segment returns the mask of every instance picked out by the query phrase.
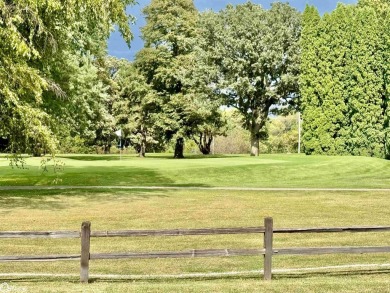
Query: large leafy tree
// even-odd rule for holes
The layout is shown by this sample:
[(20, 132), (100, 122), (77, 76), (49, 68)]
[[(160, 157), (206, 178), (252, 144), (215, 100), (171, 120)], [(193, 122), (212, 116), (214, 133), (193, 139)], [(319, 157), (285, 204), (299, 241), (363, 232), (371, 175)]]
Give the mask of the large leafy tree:
[[(21, 3), (11, 3), (4, 1), (0, 1), (0, 51), (0, 136), (6, 140), (10, 150), (15, 152), (19, 152), (25, 150), (29, 150), (30, 146), (39, 143), (43, 145), (50, 151), (54, 150), (55, 146), (50, 128), (48, 126), (48, 116), (37, 107), (41, 101), (43, 91), (49, 86), (48, 82), (40, 73), (37, 69), (32, 67), (28, 62), (38, 59), (40, 54), (37, 48), (30, 43), (36, 33), (44, 34), (42, 27), (35, 32), (35, 28), (39, 28), (41, 21), (37, 12), (37, 7), (27, 7), (31, 9), (23, 9)], [(26, 31), (25, 27), (34, 29), (31, 35)]]
[[(72, 93), (67, 91), (66, 86), (70, 80), (66, 76), (67, 71), (75, 64), (67, 61), (69, 56), (86, 56), (89, 52), (96, 57), (104, 54), (105, 43), (114, 24), (117, 24), (128, 44), (132, 38), (128, 24), (130, 19), (125, 10), (127, 5), (132, 3), (132, 0), (108, 0), (68, 1), (64, 2), (59, 0), (39, 1), (30, 1), (22, 0), (10, 1), (0, 0), (0, 74), (0, 136), (7, 141), (8, 150), (12, 152), (34, 152), (37, 145), (44, 152), (54, 153), (57, 143), (53, 124), (62, 122), (51, 117), (43, 102), (48, 100), (61, 98), (66, 99), (71, 103)], [(83, 65), (79, 64), (80, 71), (84, 70)]]
[(144, 157), (148, 146), (152, 146), (158, 142), (155, 128), (157, 119), (160, 99), (158, 99), (156, 94), (147, 83), (144, 76), (139, 73), (132, 63), (125, 61), (121, 61), (115, 78), (119, 88), (119, 91), (113, 105), (113, 112), (116, 119), (117, 126), (121, 128), (124, 133), (124, 137), (130, 139), (130, 143), (134, 146), (140, 157)]
[(67, 95), (59, 98), (51, 97), (50, 93), (46, 93), (45, 98), (41, 107), (45, 108), (51, 119), (53, 127), (52, 128), (59, 141), (61, 151), (68, 149), (72, 143), (82, 142), (84, 146), (90, 146), (94, 144), (97, 131), (106, 120), (110, 120), (110, 115), (108, 105), (110, 100), (109, 87), (101, 77), (99, 65), (94, 61), (92, 56), (88, 54), (84, 55), (72, 55), (70, 53), (65, 61), (67, 70), (63, 72), (62, 79), (67, 82), (61, 88)]
[(145, 42), (145, 48), (140, 51), (136, 57), (135, 64), (141, 73), (145, 76), (147, 81), (156, 92), (161, 102), (160, 116), (156, 123), (167, 140), (176, 139), (175, 156), (177, 159), (183, 157), (183, 150), (184, 138), (187, 134), (188, 126), (188, 119), (186, 108), (190, 98), (186, 93), (184, 82), (186, 71), (182, 68), (187, 68), (193, 59), (192, 53), (196, 39), (196, 26), (198, 14), (192, 0), (152, 0), (150, 4), (143, 10), (146, 18), (146, 25), (142, 30), (142, 35)]
[(219, 68), (219, 79), (216, 86), (220, 93), (225, 95), (227, 105), (238, 109), (244, 117), (244, 126), (251, 132), (251, 155), (257, 156), (259, 152), (259, 140), (265, 136), (265, 125), (271, 106), (286, 104), (298, 95), (299, 52), (300, 23), (300, 14), (287, 4), (277, 3), (273, 4), (270, 10), (265, 10), (260, 6), (249, 2), (235, 7), (230, 5), (213, 18), (209, 16), (211, 29), (210, 33), (215, 40), (215, 46), (211, 47), (208, 54)]
[(185, 72), (184, 85), (188, 99), (186, 112), (188, 113), (187, 134), (194, 140), (202, 154), (208, 155), (211, 151), (211, 144), (217, 135), (225, 135), (227, 128), (227, 122), (221, 109), (223, 102), (223, 96), (215, 90), (215, 85), (218, 79), (219, 73), (219, 69), (210, 57), (208, 53), (209, 49), (215, 45), (214, 30), (214, 14), (210, 13), (202, 13), (199, 17), (197, 25), (197, 41), (192, 54), (192, 61), (183, 71)]

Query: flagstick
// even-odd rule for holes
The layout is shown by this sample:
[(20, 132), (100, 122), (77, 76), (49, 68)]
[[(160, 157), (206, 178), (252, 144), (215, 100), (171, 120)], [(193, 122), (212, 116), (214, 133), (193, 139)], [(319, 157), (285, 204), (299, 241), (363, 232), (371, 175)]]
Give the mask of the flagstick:
[(117, 131), (115, 131), (115, 134), (119, 137), (120, 141), (119, 145), (120, 149), (120, 159), (121, 161), (122, 147), (121, 140), (122, 134), (122, 130), (120, 129)]

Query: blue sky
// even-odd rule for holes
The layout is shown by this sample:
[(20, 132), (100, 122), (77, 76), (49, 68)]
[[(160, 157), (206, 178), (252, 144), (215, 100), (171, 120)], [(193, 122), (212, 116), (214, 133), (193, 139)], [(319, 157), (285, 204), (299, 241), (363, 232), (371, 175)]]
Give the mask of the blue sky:
[[(134, 40), (132, 41), (131, 48), (128, 48), (118, 32), (113, 32), (108, 42), (108, 54), (120, 58), (124, 58), (132, 60), (137, 52), (143, 47), (143, 42), (140, 36), (141, 34), (139, 29), (146, 24), (142, 15), (142, 9), (151, 2), (148, 0), (138, 0), (138, 4), (127, 8), (127, 12), (136, 17), (136, 22), (132, 27), (132, 31), (134, 35)], [(321, 14), (332, 11), (336, 7), (337, 3), (355, 4), (358, 0), (289, 0), (289, 4), (301, 11), (305, 8), (306, 4), (312, 5), (316, 6)], [(194, 0), (195, 5), (199, 11), (203, 11), (209, 9), (216, 11), (223, 9), (228, 4), (233, 4), (233, 5), (245, 3), (248, 0)], [(269, 8), (270, 4), (276, 1), (270, 0), (252, 0), (253, 3), (259, 4), (266, 8)]]

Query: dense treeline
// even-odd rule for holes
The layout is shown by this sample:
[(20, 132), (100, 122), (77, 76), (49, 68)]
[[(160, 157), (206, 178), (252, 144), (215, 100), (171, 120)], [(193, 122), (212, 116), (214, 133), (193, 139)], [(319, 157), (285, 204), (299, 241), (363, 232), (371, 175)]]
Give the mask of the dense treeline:
[(390, 13), (388, 1), (368, 1), (360, 1), (358, 5), (340, 5), (331, 13), (321, 17), (315, 7), (307, 7), (303, 14), (302, 47), (300, 84), (301, 100), (304, 124), (304, 145), (306, 154), (345, 154), (384, 157), (389, 155), (389, 87), (390, 65), (389, 61), (390, 45)]
[[(126, 42), (130, 45), (131, 37), (129, 23), (132, 18), (126, 14), (126, 6), (132, 4), (133, 0), (108, 0), (69, 1), (53, 0), (41, 2), (0, 0), (0, 141), (0, 150), (16, 154), (27, 153), (38, 155), (60, 151), (71, 152), (88, 152), (98, 147), (105, 153), (118, 141), (115, 131), (121, 130), (120, 146), (133, 147), (141, 157), (148, 151), (162, 151), (172, 145), (175, 158), (182, 158), (186, 142), (192, 141), (203, 155), (211, 153), (213, 140), (218, 136), (218, 148), (231, 153), (235, 148), (220, 145), (239, 139), (245, 140), (251, 155), (258, 155), (260, 151), (275, 152), (282, 151), (291, 152), (297, 149), (297, 130), (294, 118), (269, 119), (269, 113), (286, 114), (300, 110), (303, 115), (303, 148), (307, 154), (346, 154), (382, 157), (389, 156), (389, 140), (390, 6), (387, 0), (362, 0), (356, 5), (340, 5), (331, 13), (321, 16), (314, 7), (308, 6), (302, 15), (288, 4), (275, 3), (267, 10), (251, 2), (235, 6), (229, 5), (218, 13), (210, 11), (199, 13), (191, 0), (153, 0), (144, 10), (146, 22), (142, 35), (145, 45), (132, 62), (106, 56), (107, 40), (114, 24), (118, 26)], [(234, 117), (227, 114), (225, 108), (235, 108)], [(240, 150), (246, 148), (234, 142)]]

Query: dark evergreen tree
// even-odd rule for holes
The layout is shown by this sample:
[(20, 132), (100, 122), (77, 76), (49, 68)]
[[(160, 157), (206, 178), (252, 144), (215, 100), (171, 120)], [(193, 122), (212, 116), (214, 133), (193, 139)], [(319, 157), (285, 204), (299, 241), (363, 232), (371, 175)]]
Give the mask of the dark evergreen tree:
[[(345, 126), (347, 125), (346, 118), (347, 107), (346, 102), (346, 95), (344, 86), (345, 76), (344, 77), (346, 51), (348, 50), (348, 45), (347, 30), (349, 15), (347, 7), (340, 7), (333, 13), (325, 16), (320, 20), (317, 12), (308, 6), (304, 14), (302, 41), (302, 67), (301, 84), (304, 128), (304, 136), (303, 136), (306, 153), (327, 154), (335, 155), (345, 153), (345, 147), (346, 133)], [(310, 28), (315, 20), (318, 24), (312, 28)]]
[(366, 7), (351, 7), (355, 12), (349, 26), (350, 36), (350, 47), (347, 53), (346, 71), (347, 77), (345, 85), (348, 89), (348, 116), (349, 128), (346, 150), (353, 155), (362, 155), (369, 156), (384, 157), (385, 153), (385, 119), (383, 110), (384, 96), (383, 87), (384, 85), (382, 64), (384, 63), (383, 57), (382, 36), (382, 31), (380, 19), (372, 8)]
[(302, 18), (301, 53), (301, 70), (299, 82), (300, 82), (301, 103), (302, 117), (304, 122), (302, 126), (303, 128), (303, 143), (307, 154), (316, 153), (321, 153), (321, 133), (317, 130), (323, 124), (322, 119), (322, 100), (321, 93), (322, 89), (320, 72), (320, 68), (323, 62), (320, 56), (322, 43), (320, 36), (320, 29), (321, 19), (317, 9), (313, 6), (307, 6), (303, 14)]
[(381, 46), (380, 50), (382, 54), (382, 60), (380, 72), (379, 74), (382, 74), (382, 88), (381, 92), (382, 98), (382, 111), (384, 114), (384, 125), (385, 147), (385, 154), (386, 158), (390, 159), (390, 111), (389, 107), (390, 103), (390, 35), (390, 2), (387, 0), (359, 0), (358, 6), (363, 7), (369, 7), (375, 10), (376, 14), (377, 22), (379, 25), (379, 30)]
[(384, 19), (380, 15), (384, 13), (377, 11), (369, 5), (353, 6), (340, 5), (330, 14), (326, 14), (321, 19), (314, 7), (307, 7), (303, 16), (303, 29), (301, 41), (302, 53), (302, 62), (300, 84), (304, 124), (304, 133), (303, 140), (306, 154), (321, 154), (342, 155), (346, 154), (384, 157), (386, 153), (386, 134), (388, 130), (387, 106), (388, 96), (386, 82), (388, 72), (386, 58), (389, 49), (384, 37), (386, 33), (383, 27)]

